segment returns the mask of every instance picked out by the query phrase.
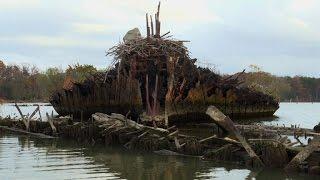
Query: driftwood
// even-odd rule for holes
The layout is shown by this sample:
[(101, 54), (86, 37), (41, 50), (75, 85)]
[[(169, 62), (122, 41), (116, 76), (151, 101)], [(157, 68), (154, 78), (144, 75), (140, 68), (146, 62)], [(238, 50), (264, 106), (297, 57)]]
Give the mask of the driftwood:
[(225, 142), (227, 144), (241, 145), (241, 144), (240, 142), (233, 139), (227, 137), (223, 138), (220, 138), (215, 135), (199, 140), (199, 143), (203, 143), (211, 140), (215, 140)]
[(251, 167), (263, 167), (264, 165), (262, 161), (260, 159), (252, 149), (245, 139), (240, 133), (239, 131), (235, 126), (231, 119), (223, 114), (221, 111), (214, 106), (209, 106), (206, 113), (220, 126), (224, 129), (226, 130), (237, 138), (245, 149), (251, 158), (251, 162), (249, 163), (253, 166)]
[(57, 133), (56, 127), (54, 126), (53, 119), (53, 112), (52, 110), (51, 116), (51, 118), (47, 112), (46, 114), (48, 123), (49, 123), (52, 130), (53, 134)]
[(40, 138), (44, 138), (51, 139), (58, 138), (56, 137), (47, 135), (40, 133), (35, 133), (24, 130), (19, 129), (15, 128), (11, 128), (6, 126), (0, 126), (0, 129), (6, 130), (17, 133), (25, 134), (33, 136)]
[(27, 131), (29, 131), (30, 123), (30, 121), (33, 117), (40, 109), (39, 105), (33, 112), (30, 116), (28, 115), (23, 115), (23, 114), (20, 108), (17, 104), (16, 102), (15, 105), (15, 106), (19, 113), (21, 117), (21, 119), (25, 126)]
[(222, 161), (228, 161), (232, 160), (232, 156), (233, 146), (232, 144), (227, 144), (215, 150), (211, 150), (205, 153), (203, 157), (203, 159), (208, 159)]
[(285, 169), (287, 172), (291, 172), (295, 171), (295, 172), (299, 171), (299, 165), (303, 163), (311, 154), (312, 153), (317, 150), (320, 146), (320, 138), (319, 136), (315, 136), (313, 140), (301, 151), (293, 158), (285, 168)]
[(260, 133), (260, 132), (265, 133), (277, 134), (286, 135), (305, 136), (320, 136), (320, 133), (317, 133), (313, 131), (315, 130), (304, 128), (286, 127), (274, 126), (262, 125), (258, 124), (260, 125), (235, 125), (237, 128), (243, 131), (255, 132)]
[(214, 135), (203, 139), (199, 141), (199, 143), (203, 143), (204, 142), (212, 139), (217, 137), (218, 136)]
[(37, 103), (38, 108), (39, 118), (40, 121), (42, 121), (42, 117), (40, 109), (40, 105), (38, 104)]
[(181, 146), (177, 137), (174, 137), (174, 139), (175, 145), (178, 150), (182, 147), (182, 144)]
[(164, 150), (155, 151), (153, 152), (160, 155), (173, 156), (186, 156), (184, 155), (173, 151), (162, 149)]
[(120, 114), (112, 113), (111, 115), (107, 115), (102, 113), (96, 113), (91, 116), (96, 120), (94, 121), (103, 122), (107, 122), (111, 120), (109, 119), (116, 119), (121, 121), (128, 126), (134, 128), (138, 130), (149, 130), (155, 133), (166, 134), (170, 133), (169, 132), (168, 130), (161, 128), (157, 128), (143, 125), (129, 119), (128, 119), (124, 116)]
[[(28, 115), (23, 115), (23, 114), (20, 108), (17, 104), (16, 102), (15, 105), (15, 106), (19, 113), (21, 117), (21, 119), (25, 126), (26, 127), (26, 131), (29, 131), (30, 129), (30, 123), (31, 119), (35, 116), (38, 111), (39, 115), (39, 120), (42, 121), (41, 113), (40, 111), (40, 107), (38, 104), (37, 107), (30, 116)], [(48, 123), (49, 123), (52, 130), (54, 134), (58, 131), (57, 130), (53, 123), (53, 110), (51, 113), (51, 118), (47, 112), (46, 114)]]
[(169, 150), (165, 149), (160, 150), (156, 151), (153, 152), (159, 155), (172, 156), (178, 156), (193, 157), (200, 158), (203, 156), (196, 156), (183, 154)]

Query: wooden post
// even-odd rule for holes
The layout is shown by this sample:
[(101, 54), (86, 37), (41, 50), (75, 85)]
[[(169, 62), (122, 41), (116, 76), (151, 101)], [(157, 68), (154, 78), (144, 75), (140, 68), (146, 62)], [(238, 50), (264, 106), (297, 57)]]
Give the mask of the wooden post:
[(149, 116), (151, 114), (152, 110), (150, 103), (149, 94), (149, 80), (148, 75), (147, 73), (145, 83), (146, 95), (146, 99), (147, 113)]
[(161, 4), (159, 0), (157, 15), (157, 37), (160, 37), (160, 28), (161, 30), (160, 25), (161, 25), (159, 17), (160, 15), (160, 4)]
[(23, 115), (21, 110), (17, 104), (16, 102), (15, 105), (15, 106), (19, 113), (22, 119), (23, 117), (24, 119), (24, 115)]
[(240, 133), (239, 131), (235, 126), (231, 119), (223, 114), (221, 111), (214, 106), (209, 106), (206, 113), (208, 115), (214, 120), (214, 122), (226, 130), (237, 138), (245, 149), (250, 157), (251, 157), (251, 161), (248, 163), (250, 163), (252, 167), (263, 167), (264, 165), (262, 161), (261, 160), (252, 149), (245, 139)]
[(81, 122), (83, 122), (83, 110), (81, 110), (80, 114), (81, 118)]
[(176, 138), (178, 137), (174, 137), (174, 139), (175, 145), (178, 151), (181, 147), (181, 146), (178, 139)]
[(52, 131), (54, 135), (57, 131), (55, 125), (54, 127), (53, 118), (53, 112), (52, 110), (51, 117), (50, 117), (48, 113), (46, 113), (47, 119), (48, 122), (52, 130)]
[(151, 30), (151, 34), (153, 38), (154, 35), (154, 30), (153, 19), (151, 15), (150, 16)]
[(167, 69), (168, 73), (167, 84), (168, 89), (166, 93), (165, 100), (165, 125), (167, 126), (169, 125), (168, 118), (169, 104), (171, 105), (173, 103), (173, 99), (174, 85), (174, 73), (176, 58), (170, 57), (167, 60)]
[(39, 115), (39, 119), (42, 123), (42, 118), (40, 109), (40, 105), (38, 103), (38, 109)]
[(32, 119), (35, 114), (39, 111), (39, 107), (37, 107), (33, 112), (28, 118), (28, 119)]
[(150, 30), (148, 18), (148, 12), (146, 15), (146, 22), (147, 34), (147, 38), (150, 38)]
[(15, 103), (15, 106), (19, 113), (21, 117), (21, 119), (25, 126), (27, 131), (29, 131), (29, 124), (30, 120), (27, 116), (27, 119), (26, 116), (23, 115), (21, 110), (19, 106), (18, 107), (17, 103)]

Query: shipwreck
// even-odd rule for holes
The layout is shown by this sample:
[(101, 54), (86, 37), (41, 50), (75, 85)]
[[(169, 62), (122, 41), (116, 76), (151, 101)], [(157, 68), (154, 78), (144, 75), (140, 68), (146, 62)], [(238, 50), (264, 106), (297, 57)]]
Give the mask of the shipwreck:
[(146, 37), (142, 37), (138, 29), (134, 29), (128, 32), (124, 38), (124, 41), (108, 50), (107, 55), (114, 56), (114, 61), (106, 73), (97, 73), (83, 82), (67, 82), (63, 89), (59, 90), (52, 95), (50, 102), (58, 114), (62, 116), (67, 115), (72, 115), (79, 118), (89, 118), (93, 113), (99, 112), (108, 114), (113, 113), (119, 113), (130, 117), (135, 120), (142, 118), (155, 120), (161, 124), (165, 124), (191, 121), (194, 122), (206, 121), (207, 117), (205, 111), (209, 105), (213, 105), (219, 108), (224, 113), (232, 118), (244, 118), (253, 117), (272, 116), (279, 107), (279, 103), (272, 97), (257, 91), (241, 86), (242, 82), (238, 80), (241, 73), (231, 76), (224, 77), (215, 73), (208, 68), (198, 67), (196, 64), (197, 59), (190, 58), (188, 50), (184, 44), (186, 41), (172, 39), (169, 31), (161, 35), (160, 8), (159, 4), (157, 13), (153, 16), (146, 15)]
[[(54, 108), (61, 116), (57, 118), (52, 114), (46, 114), (46, 121), (34, 119), (35, 114), (41, 110), (39, 105), (30, 116), (23, 114), (17, 103), (16, 106), (20, 119), (0, 118), (0, 132), (6, 131), (26, 134), (43, 138), (68, 138), (93, 145), (97, 143), (108, 145), (120, 145), (130, 150), (149, 151), (164, 155), (191, 155), (207, 160), (232, 162), (252, 168), (282, 168), (287, 172), (301, 172), (320, 175), (320, 135), (318, 125), (313, 129), (301, 128), (295, 125), (290, 127), (268, 126), (259, 124), (243, 125), (235, 123), (230, 119), (252, 117), (271, 116), (279, 107), (278, 102), (270, 96), (242, 86), (239, 80), (242, 73), (230, 76), (221, 76), (205, 68), (195, 66), (196, 60), (189, 57), (188, 49), (184, 45), (185, 41), (170, 39), (169, 33), (160, 34), (160, 28), (161, 24), (159, 19), (160, 3), (154, 19), (146, 14), (147, 37), (142, 37), (137, 29), (128, 32), (123, 42), (109, 49), (107, 54), (114, 56), (113, 64), (107, 72), (94, 74), (82, 83), (66, 81), (63, 88), (53, 94), (50, 101)], [(308, 144), (304, 144), (299, 140), (303, 137), (308, 140)], [(187, 122), (191, 122), (192, 129), (187, 126)], [(293, 136), (295, 141), (289, 140)]]

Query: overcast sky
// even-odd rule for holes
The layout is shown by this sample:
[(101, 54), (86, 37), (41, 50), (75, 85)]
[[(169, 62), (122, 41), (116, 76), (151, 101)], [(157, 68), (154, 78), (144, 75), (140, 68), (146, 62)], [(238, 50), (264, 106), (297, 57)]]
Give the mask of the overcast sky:
[[(316, 0), (219, 0), (162, 0), (160, 17), (162, 22), (162, 33), (169, 31), (175, 38), (192, 41), (186, 44), (192, 52), (191, 56), (198, 58), (200, 63), (215, 64), (221, 73), (232, 73), (240, 71), (252, 64), (260, 66), (266, 71), (279, 75), (295, 75), (320, 76), (320, 1)], [(92, 64), (101, 68), (107, 67), (110, 62), (110, 58), (105, 57), (105, 51), (112, 46), (119, 42), (128, 30), (137, 27), (145, 34), (145, 12), (155, 13), (158, 0), (33, 0), (0, 0), (0, 58), (8, 64), (18, 64), (25, 63), (38, 66), (43, 69), (53, 66), (58, 66), (64, 68), (69, 64), (80, 63)]]

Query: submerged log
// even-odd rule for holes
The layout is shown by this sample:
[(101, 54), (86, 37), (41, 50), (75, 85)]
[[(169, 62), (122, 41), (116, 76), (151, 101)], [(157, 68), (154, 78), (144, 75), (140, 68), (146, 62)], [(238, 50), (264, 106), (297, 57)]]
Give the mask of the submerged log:
[(39, 133), (35, 133), (20, 129), (8, 127), (6, 126), (0, 126), (0, 130), (1, 129), (17, 133), (18, 133), (34, 136), (40, 138), (53, 139), (58, 137), (50, 136), (45, 134)]
[(215, 150), (211, 150), (205, 153), (203, 157), (203, 159), (217, 160), (224, 161), (231, 161), (232, 159), (232, 153), (234, 149), (232, 144), (227, 144), (223, 146), (222, 147)]
[(245, 139), (240, 133), (239, 131), (235, 126), (231, 119), (223, 114), (221, 111), (214, 106), (209, 106), (206, 113), (214, 120), (214, 122), (233, 135), (238, 139), (247, 152), (248, 154), (251, 158), (250, 162), (248, 162), (248, 165), (250, 165), (253, 167), (262, 167), (265, 165), (252, 149)]

